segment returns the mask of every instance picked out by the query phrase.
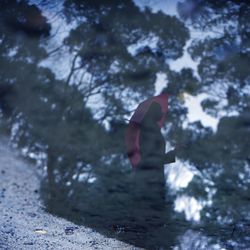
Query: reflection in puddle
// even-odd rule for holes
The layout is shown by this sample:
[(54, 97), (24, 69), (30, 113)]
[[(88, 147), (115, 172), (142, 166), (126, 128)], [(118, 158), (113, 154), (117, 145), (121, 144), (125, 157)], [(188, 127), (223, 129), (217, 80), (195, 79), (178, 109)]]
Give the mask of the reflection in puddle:
[[(196, 171), (194, 167), (191, 168), (189, 164), (189, 163), (178, 160), (174, 163), (168, 166), (165, 166), (165, 173), (167, 180), (168, 187), (170, 188), (170, 193), (171, 191), (175, 193), (182, 189), (186, 188), (190, 182), (191, 182), (194, 175), (197, 174), (197, 169)], [(176, 212), (183, 212), (185, 213), (185, 217), (188, 221), (192, 220), (195, 221), (199, 221), (200, 219), (200, 212), (202, 209), (203, 205), (193, 197), (190, 197), (186, 195), (178, 195), (175, 200), (175, 204), (174, 208)]]
[[(14, 1), (0, 1), (1, 12), (0, 55), (1, 62), (0, 103), (1, 130), (9, 134), (14, 145), (20, 147), (24, 155), (36, 163), (42, 173), (43, 178), (41, 194), (48, 211), (99, 231), (108, 236), (151, 249), (177, 247), (176, 249), (218, 249), (218, 244), (227, 249), (245, 249), (249, 244), (250, 205), (249, 200), (249, 147), (249, 35), (249, 6), (243, 1), (232, 1), (228, 4), (220, 4), (216, 1), (204, 1), (200, 4), (194, 1), (85, 1), (68, 0), (51, 2), (45, 1)], [(164, 197), (158, 192), (153, 196), (155, 185), (145, 185), (144, 181), (148, 176), (136, 177), (125, 155), (124, 130), (136, 106), (144, 100), (162, 92), (169, 94), (169, 111), (167, 115), (166, 141), (171, 145), (181, 142), (190, 142), (189, 146), (176, 163), (165, 168), (165, 200), (157, 201), (156, 196)]]
[[(72, 181), (69, 185), (59, 186), (52, 190), (48, 190), (46, 183), (43, 187), (43, 196), (47, 208), (49, 212), (65, 217), (77, 223), (86, 225), (106, 235), (120, 239), (136, 246), (146, 247), (150, 249), (171, 246), (176, 244), (176, 236), (184, 232), (187, 227), (186, 223), (175, 218), (171, 197), (167, 197), (166, 203), (161, 205), (156, 200), (158, 196), (154, 194), (154, 190), (148, 191), (142, 185), (138, 190), (138, 183), (135, 183), (135, 178), (134, 173), (129, 170), (121, 172), (106, 165), (106, 171), (97, 173), (98, 177), (93, 183), (84, 183), (78, 180), (78, 182)], [(144, 192), (152, 192), (152, 195)], [(171, 226), (172, 230), (168, 231)]]
[(226, 248), (223, 248), (220, 244), (216, 243), (212, 243), (212, 239), (208, 237), (204, 236), (202, 232), (195, 231), (191, 230), (187, 230), (183, 235), (179, 237), (180, 244), (172, 249), (177, 250), (191, 250), (195, 249), (204, 250), (226, 250)]
[(200, 212), (202, 209), (202, 204), (195, 199), (194, 197), (190, 197), (184, 195), (177, 197), (177, 199), (175, 201), (175, 211), (180, 212), (185, 212), (185, 216), (187, 220), (201, 221), (200, 220)]
[(167, 180), (167, 182), (171, 189), (177, 190), (181, 188), (186, 188), (192, 179), (197, 170), (190, 168), (190, 167), (189, 163), (181, 161), (178, 158), (175, 163), (173, 163), (170, 165), (165, 166), (165, 173)]

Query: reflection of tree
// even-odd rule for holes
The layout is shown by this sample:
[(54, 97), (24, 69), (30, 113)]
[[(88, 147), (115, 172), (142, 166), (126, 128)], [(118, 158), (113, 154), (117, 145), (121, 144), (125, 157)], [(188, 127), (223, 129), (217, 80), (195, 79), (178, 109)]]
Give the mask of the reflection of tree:
[[(48, 56), (46, 51), (41, 47), (45, 42), (44, 37), (49, 35), (50, 28), (37, 7), (29, 5), (25, 2), (13, 2), (10, 9), (4, 0), (1, 4), (2, 19), (1, 56), (1, 108), (11, 131), (13, 140), (30, 153), (45, 153), (45, 157), (41, 158), (46, 166), (48, 179), (44, 181), (43, 189), (48, 191), (48, 195), (44, 195), (48, 210), (93, 226), (100, 230), (113, 234), (120, 230), (125, 230), (127, 234), (141, 233), (142, 240), (145, 232), (142, 221), (148, 218), (139, 216), (144, 210), (136, 210), (135, 201), (132, 201), (133, 185), (130, 168), (124, 158), (124, 115), (129, 109), (121, 99), (121, 93), (127, 92), (127, 96), (133, 99), (133, 91), (144, 97), (153, 94), (156, 73), (167, 68), (165, 58), (176, 58), (181, 55), (183, 46), (188, 36), (187, 28), (175, 18), (168, 17), (160, 13), (154, 15), (148, 10), (142, 13), (132, 2), (114, 4), (108, 1), (101, 3), (87, 2), (82, 6), (80, 2), (73, 5), (69, 1), (65, 1), (65, 13), (70, 22), (76, 16), (85, 15), (87, 20), (83, 23), (78, 20), (78, 25), (63, 42), (73, 56), (70, 74), (64, 81), (57, 80), (50, 70), (39, 66), (40, 61)], [(102, 95), (106, 106), (102, 119), (109, 118), (111, 131), (107, 131), (93, 119), (90, 111), (86, 106), (89, 97), (98, 93)], [(134, 54), (130, 54), (127, 48), (151, 37), (158, 37), (157, 47), (143, 46), (136, 50)], [(6, 21), (10, 12), (21, 14), (11, 23), (17, 23), (14, 30)], [(30, 28), (29, 12), (43, 23)], [(167, 241), (174, 240), (178, 231), (167, 229), (174, 234)], [(170, 210), (166, 211), (166, 219), (171, 219)], [(160, 218), (159, 223), (164, 222), (157, 212), (156, 216)], [(153, 237), (157, 237), (155, 233), (150, 233)], [(124, 212), (124, 218), (120, 218)], [(109, 225), (105, 224), (109, 219)], [(91, 77), (86, 78), (86, 74)]]
[[(6, 115), (12, 115), (7, 117), (10, 124), (19, 127), (18, 133), (12, 129), (20, 146), (24, 147), (28, 147), (29, 151), (37, 152), (41, 151), (47, 153), (47, 168), (50, 184), (64, 185), (74, 174), (74, 166), (77, 162), (81, 162), (85, 165), (95, 162), (99, 159), (102, 151), (100, 144), (95, 143), (99, 140), (102, 141), (103, 129), (98, 125), (93, 123), (90, 112), (84, 106), (82, 100), (82, 96), (75, 87), (69, 87), (64, 83), (56, 80), (53, 74), (47, 69), (38, 67), (38, 63), (46, 56), (46, 51), (39, 46), (43, 41), (44, 33), (40, 26), (34, 26), (32, 31), (37, 36), (30, 35), (30, 28), (27, 33), (26, 25), (30, 16), (40, 18), (47, 27), (46, 19), (42, 17), (39, 10), (34, 6), (30, 6), (24, 3), (26, 2), (9, 4), (1, 2), (2, 21), (1, 46), (1, 83), (0, 87), (1, 91), (1, 107)], [(20, 34), (16, 35), (17, 29), (13, 31), (8, 22), (10, 13), (16, 13), (17, 20), (15, 22), (13, 14), (11, 24), (22, 20), (23, 26), (18, 26)]]
[[(202, 84), (198, 91), (208, 93), (208, 98), (202, 102), (203, 109), (215, 117), (225, 116), (220, 119), (217, 132), (213, 134), (208, 129), (207, 131), (199, 124), (195, 124), (186, 132), (188, 137), (192, 139), (192, 147), (188, 151), (186, 157), (199, 168), (210, 181), (210, 185), (204, 183), (201, 179), (197, 178), (190, 186), (191, 190), (196, 192), (198, 197), (204, 197), (206, 194), (203, 185), (212, 189), (217, 189), (213, 197), (213, 205), (203, 210), (203, 219), (214, 225), (227, 227), (224, 233), (230, 239), (230, 223), (236, 223), (240, 220), (247, 217), (249, 209), (249, 139), (249, 77), (248, 70), (250, 61), (249, 56), (249, 4), (245, 1), (196, 1), (188, 0), (183, 3), (179, 4), (179, 10), (183, 18), (191, 20), (192, 24), (197, 30), (204, 31), (209, 31), (214, 35), (202, 40), (197, 39), (193, 41), (189, 50), (193, 58), (200, 61), (198, 69)], [(246, 242), (246, 232), (237, 240), (243, 244)]]
[[(149, 9), (142, 12), (130, 1), (83, 1), (66, 0), (64, 4), (63, 13), (70, 23), (75, 22), (76, 26), (64, 41), (63, 46), (69, 50), (73, 58), (68, 78), (58, 81), (48, 68), (39, 67), (40, 61), (49, 56), (41, 45), (45, 44), (44, 38), (49, 36), (50, 27), (37, 7), (28, 5), (25, 1), (18, 2), (1, 1), (0, 68), (0, 105), (13, 136), (21, 147), (27, 147), (30, 152), (45, 152), (48, 178), (44, 183), (43, 190), (49, 190), (49, 197), (44, 192), (44, 197), (49, 210), (79, 222), (94, 226), (99, 221), (100, 230), (110, 233), (125, 230), (131, 237), (137, 233), (143, 237), (144, 227), (131, 228), (126, 223), (141, 213), (131, 198), (133, 191), (133, 177), (125, 158), (123, 141), (125, 124), (124, 115), (128, 113), (130, 107), (127, 102), (152, 95), (154, 90), (153, 84), (158, 72), (166, 73), (169, 82), (166, 91), (174, 97), (185, 91), (191, 94), (208, 93), (210, 97), (202, 103), (204, 110), (215, 116), (221, 110), (222, 98), (224, 114), (237, 110), (237, 115), (222, 117), (215, 135), (209, 128), (203, 127), (199, 122), (191, 124), (187, 129), (182, 129), (182, 123), (185, 119), (186, 109), (176, 98), (170, 98), (170, 110), (168, 118), (170, 133), (168, 137), (171, 142), (180, 141), (191, 143), (186, 152), (181, 153), (179, 157), (192, 162), (201, 172), (203, 177), (196, 176), (185, 190), (180, 190), (202, 200), (207, 198), (213, 189), (217, 192), (212, 196), (213, 205), (203, 210), (201, 225), (207, 233), (212, 235), (215, 227), (221, 226), (223, 237), (229, 238), (233, 227), (227, 225), (247, 216), (249, 209), (249, 114), (247, 109), (249, 105), (249, 77), (247, 73), (249, 61), (249, 20), (247, 14), (248, 5), (244, 2), (229, 1), (220, 5), (218, 1), (186, 1), (178, 7), (183, 18), (190, 18), (197, 30), (216, 30), (217, 36), (193, 41), (189, 50), (193, 58), (200, 61), (199, 68), (200, 80), (196, 78), (190, 69), (183, 69), (180, 73), (171, 71), (168, 66), (166, 59), (175, 59), (181, 56), (183, 47), (189, 35), (183, 23), (176, 18), (167, 16), (160, 12), (153, 15)], [(86, 105), (90, 97), (98, 94), (102, 96), (105, 104), (99, 121), (108, 120), (111, 129), (107, 132), (93, 117)], [(169, 227), (162, 232), (173, 232), (173, 240), (185, 227), (185, 223), (173, 223), (172, 218), (179, 219), (178, 215), (173, 215), (169, 207), (164, 218)], [(31, 20), (34, 15), (39, 17), (36, 26)], [(241, 234), (238, 241), (243, 240), (245, 234)], [(112, 225), (119, 220), (120, 226)], [(224, 28), (218, 32), (218, 25)], [(131, 54), (128, 48), (134, 48)]]
[[(65, 44), (69, 46), (70, 51), (75, 54), (75, 59), (76, 65), (72, 66), (68, 81), (76, 74), (80, 80), (85, 71), (91, 74), (91, 79), (87, 85), (85, 80), (79, 82), (78, 85), (87, 96), (97, 92), (102, 94), (107, 105), (104, 116), (106, 117), (122, 114), (122, 110), (128, 110), (125, 104), (120, 104), (122, 93), (127, 92), (127, 97), (136, 92), (153, 95), (154, 88), (153, 84), (156, 78), (156, 73), (166, 68), (165, 60), (169, 57), (173, 59), (179, 57), (182, 53), (182, 48), (188, 36), (187, 30), (177, 19), (166, 16), (161, 13), (153, 14), (148, 10), (141, 13), (132, 1), (117, 1), (115, 4), (110, 1), (85, 1), (84, 3), (80, 1), (66, 1), (64, 10), (67, 18), (70, 22), (76, 21), (79, 16), (83, 16), (87, 19), (78, 25), (75, 29), (71, 31), (69, 37), (65, 40)], [(151, 42), (153, 38), (158, 40), (154, 49), (150, 45), (140, 46), (133, 54), (129, 53), (128, 47), (137, 45), (141, 42)]]

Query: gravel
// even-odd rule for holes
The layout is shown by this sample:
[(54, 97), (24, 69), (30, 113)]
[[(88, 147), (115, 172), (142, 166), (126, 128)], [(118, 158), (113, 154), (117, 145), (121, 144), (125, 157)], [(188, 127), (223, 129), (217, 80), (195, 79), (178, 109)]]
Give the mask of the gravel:
[(139, 249), (114, 239), (107, 238), (89, 228), (82, 226), (78, 226), (73, 223), (61, 218), (52, 215), (45, 212), (43, 205), (38, 192), (40, 183), (39, 176), (36, 171), (36, 168), (29, 163), (20, 156), (17, 150), (11, 147), (7, 138), (0, 137), (0, 217), (0, 249), (6, 250), (19, 249), (34, 249), (38, 250), (51, 249), (56, 250), (71, 249), (69, 250), (80, 249), (122, 249), (126, 250)]

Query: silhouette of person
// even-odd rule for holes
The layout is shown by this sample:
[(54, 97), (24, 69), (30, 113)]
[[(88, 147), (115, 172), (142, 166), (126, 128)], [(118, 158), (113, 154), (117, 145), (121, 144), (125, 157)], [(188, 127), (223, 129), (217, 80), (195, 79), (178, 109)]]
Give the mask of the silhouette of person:
[(149, 229), (164, 225), (165, 218), (164, 216), (166, 206), (165, 197), (165, 187), (164, 168), (164, 164), (175, 162), (175, 149), (165, 154), (165, 140), (161, 133), (158, 123), (162, 117), (162, 113), (161, 106), (154, 101), (150, 106), (142, 121), (139, 136), (139, 141), (141, 160), (135, 172), (135, 182), (134, 195), (137, 201), (137, 207), (140, 211), (140, 215), (144, 218), (143, 225)]
[(124, 207), (122, 219), (119, 213), (119, 223), (123, 221), (121, 237), (128, 239), (133, 244), (139, 246), (143, 246), (147, 249), (159, 249), (163, 246), (169, 247), (174, 245), (177, 230), (169, 231), (169, 224), (171, 229), (175, 228), (175, 221), (173, 221), (173, 203), (170, 198), (167, 202), (165, 192), (164, 164), (175, 162), (175, 157), (176, 149), (165, 154), (165, 141), (158, 123), (164, 115), (160, 104), (156, 102), (152, 102), (143, 117), (142, 121), (136, 124), (136, 132), (139, 132), (139, 144), (136, 149), (137, 154), (139, 150), (140, 162), (136, 166), (129, 177), (131, 177), (126, 184), (127, 190), (125, 198), (122, 203)]
[(162, 170), (164, 164), (175, 162), (175, 150), (171, 150), (166, 155), (165, 150), (165, 141), (163, 136), (162, 136), (160, 128), (157, 123), (161, 120), (163, 114), (162, 113), (161, 107), (157, 102), (153, 102), (150, 106), (141, 124), (139, 143), (140, 148), (141, 160), (138, 168), (144, 169), (159, 168)]

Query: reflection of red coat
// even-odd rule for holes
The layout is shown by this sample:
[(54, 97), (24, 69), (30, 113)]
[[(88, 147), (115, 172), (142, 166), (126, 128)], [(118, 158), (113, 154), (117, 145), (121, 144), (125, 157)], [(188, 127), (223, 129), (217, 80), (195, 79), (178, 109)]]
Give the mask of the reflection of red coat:
[(127, 153), (131, 163), (134, 168), (137, 167), (140, 162), (141, 159), (139, 142), (140, 132), (140, 125), (144, 117), (152, 102), (156, 102), (161, 105), (163, 115), (161, 119), (158, 123), (159, 127), (162, 127), (166, 119), (166, 115), (168, 110), (168, 95), (166, 94), (160, 94), (140, 103), (129, 122), (128, 128), (127, 128), (125, 136), (125, 141), (127, 149)]

